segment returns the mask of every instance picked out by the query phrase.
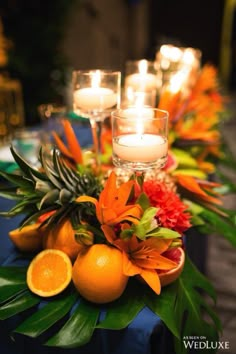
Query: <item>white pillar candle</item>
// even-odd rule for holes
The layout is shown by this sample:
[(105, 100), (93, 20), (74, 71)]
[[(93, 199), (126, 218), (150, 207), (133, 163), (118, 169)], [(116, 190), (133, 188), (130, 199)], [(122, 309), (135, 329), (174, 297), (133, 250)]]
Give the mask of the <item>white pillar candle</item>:
[(159, 135), (149, 134), (127, 134), (129, 135), (124, 135), (116, 137), (113, 141), (113, 153), (120, 159), (132, 162), (152, 162), (167, 156), (168, 144), (166, 139)]
[(86, 87), (88, 88), (83, 88), (75, 91), (74, 94), (74, 101), (77, 107), (82, 109), (85, 110), (94, 110), (98, 109), (102, 110), (107, 109), (112, 107), (116, 104), (117, 100), (117, 94), (112, 90), (107, 88), (99, 87)]
[(125, 86), (127, 87), (131, 87), (136, 91), (148, 91), (155, 90), (157, 87), (157, 79), (156, 75), (149, 73), (141, 74), (143, 73), (135, 73), (137, 74), (132, 74), (126, 77), (125, 82)]

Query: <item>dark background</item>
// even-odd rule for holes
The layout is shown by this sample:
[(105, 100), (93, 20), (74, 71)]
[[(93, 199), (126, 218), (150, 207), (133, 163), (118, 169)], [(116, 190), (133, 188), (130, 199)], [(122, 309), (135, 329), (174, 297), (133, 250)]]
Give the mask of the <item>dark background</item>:
[(161, 1), (155, 0), (151, 0), (150, 5), (150, 48), (155, 48), (157, 44), (162, 44), (167, 41), (181, 45), (185, 47), (190, 47), (199, 48), (202, 52), (202, 63), (211, 62), (218, 66), (219, 63), (219, 56), (220, 44), (221, 28), (224, 0), (199, 0), (195, 1), (183, 0), (178, 1), (174, 0), (165, 0)]
[[(72, 65), (61, 49), (61, 45), (75, 2), (79, 13), (80, 7), (86, 10), (91, 18), (98, 21), (95, 17), (102, 14), (106, 1), (72, 0), (52, 0), (48, 1), (38, 0), (3, 0), (0, 4), (0, 15), (3, 21), (5, 35), (11, 42), (8, 51), (9, 61), (6, 69), (11, 77), (19, 79), (23, 87), (26, 116), (26, 124), (31, 125), (38, 122), (37, 106), (42, 103), (56, 101), (63, 104), (64, 96), (64, 88), (68, 81), (68, 70)], [(147, 32), (146, 47), (142, 54), (142, 58), (154, 59), (156, 52), (162, 43), (171, 43), (181, 46), (199, 48), (202, 52), (202, 63), (210, 62), (218, 66), (219, 61), (221, 30), (224, 0), (179, 0), (120, 0), (127, 11), (129, 18), (127, 25), (127, 37), (131, 30), (132, 16), (140, 4), (146, 1), (148, 8)], [(138, 59), (132, 51), (127, 51), (127, 59)], [(236, 75), (233, 74), (230, 86), (234, 88)], [(109, 33), (109, 26), (105, 30)], [(118, 12), (116, 16), (122, 16)], [(78, 37), (82, 34), (77, 32)]]

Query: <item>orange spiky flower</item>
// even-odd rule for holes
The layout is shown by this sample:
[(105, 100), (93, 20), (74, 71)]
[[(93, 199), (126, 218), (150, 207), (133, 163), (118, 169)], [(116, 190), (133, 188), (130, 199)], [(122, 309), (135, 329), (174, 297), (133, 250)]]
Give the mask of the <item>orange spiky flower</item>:
[(74, 162), (76, 164), (75, 165), (84, 163), (83, 162), (82, 150), (81, 148), (77, 138), (70, 122), (69, 121), (64, 119), (62, 122), (63, 127), (67, 143), (67, 147), (62, 140), (55, 131), (52, 133), (56, 144), (58, 148), (64, 157), (70, 161)]

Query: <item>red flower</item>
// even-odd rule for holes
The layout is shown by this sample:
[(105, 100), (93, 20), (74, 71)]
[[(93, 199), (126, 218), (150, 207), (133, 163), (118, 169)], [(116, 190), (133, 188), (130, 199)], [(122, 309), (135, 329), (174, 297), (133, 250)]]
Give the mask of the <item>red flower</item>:
[(160, 226), (168, 228), (178, 232), (181, 234), (189, 228), (191, 227), (190, 219), (192, 214), (186, 212), (187, 206), (182, 202), (178, 196), (174, 191), (170, 190), (162, 183), (158, 181), (154, 180), (149, 180), (144, 182), (143, 190), (149, 198), (151, 205), (159, 209), (157, 212), (156, 217)]

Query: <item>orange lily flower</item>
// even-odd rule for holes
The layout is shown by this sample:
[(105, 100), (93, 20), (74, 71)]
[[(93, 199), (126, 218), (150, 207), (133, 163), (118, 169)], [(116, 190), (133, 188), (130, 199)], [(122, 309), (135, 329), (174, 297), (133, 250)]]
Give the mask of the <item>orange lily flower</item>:
[(131, 191), (134, 185), (134, 181), (129, 181), (124, 183), (119, 187), (116, 186), (116, 176), (114, 172), (112, 172), (109, 177), (103, 190), (100, 195), (98, 200), (92, 197), (86, 196), (81, 196), (76, 199), (76, 202), (90, 202), (94, 204), (96, 208), (96, 215), (99, 221), (103, 225), (114, 225), (124, 220), (129, 221), (133, 223), (137, 223), (141, 216), (143, 212), (141, 207), (137, 204), (131, 205), (127, 204)]
[(166, 251), (169, 247), (172, 241), (172, 240), (161, 239), (159, 238), (151, 237), (143, 241), (139, 241), (134, 234), (130, 239), (125, 240), (121, 239), (114, 240), (114, 245), (118, 248), (123, 251), (123, 270), (124, 274), (128, 276), (132, 276), (139, 275), (152, 289), (156, 294), (160, 294), (161, 290), (161, 286), (160, 281), (158, 274), (156, 270), (171, 270), (177, 266), (176, 262), (173, 261), (161, 255)]

